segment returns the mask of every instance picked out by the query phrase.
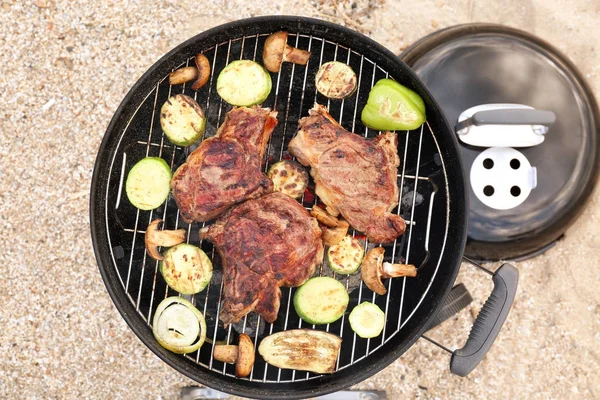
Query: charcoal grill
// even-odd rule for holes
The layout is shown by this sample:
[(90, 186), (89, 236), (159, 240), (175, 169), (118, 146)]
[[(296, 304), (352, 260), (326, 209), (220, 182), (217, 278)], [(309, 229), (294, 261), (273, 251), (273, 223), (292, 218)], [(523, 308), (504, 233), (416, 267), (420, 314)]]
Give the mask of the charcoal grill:
[[(92, 237), (99, 268), (109, 293), (121, 314), (138, 337), (156, 354), (174, 368), (200, 383), (242, 396), (270, 398), (303, 398), (339, 390), (369, 377), (394, 361), (420, 337), (440, 308), (452, 286), (459, 268), (466, 238), (467, 200), (461, 162), (454, 136), (437, 104), (415, 75), (391, 53), (369, 39), (345, 28), (322, 21), (297, 17), (264, 17), (239, 21), (207, 31), (185, 42), (167, 54), (143, 75), (127, 95), (113, 117), (99, 151), (93, 176), (90, 208)], [(262, 106), (278, 110), (278, 123), (265, 152), (264, 169), (283, 158), (290, 158), (287, 145), (296, 132), (299, 119), (306, 115), (315, 102), (326, 105), (330, 113), (346, 129), (369, 138), (381, 133), (367, 128), (360, 122), (360, 112), (365, 104), (370, 89), (378, 79), (391, 77), (419, 93), (427, 105), (427, 123), (417, 130), (398, 133), (401, 164), (397, 175), (400, 195), (397, 211), (407, 222), (407, 232), (392, 244), (386, 245), (386, 261), (411, 263), (419, 266), (418, 278), (387, 279), (387, 294), (381, 297), (369, 290), (357, 276), (343, 277), (334, 275), (324, 266), (316, 274), (331, 274), (345, 284), (350, 293), (349, 311), (362, 301), (373, 301), (386, 313), (386, 322), (382, 335), (373, 339), (361, 339), (350, 329), (346, 315), (331, 325), (307, 325), (294, 312), (292, 300), (295, 289), (283, 288), (280, 311), (276, 323), (268, 324), (252, 314), (226, 329), (218, 321), (223, 292), (221, 261), (210, 243), (199, 239), (199, 230), (207, 224), (187, 224), (180, 217), (172, 196), (160, 207), (152, 211), (140, 211), (130, 204), (123, 189), (125, 179), (130, 168), (144, 156), (162, 157), (175, 170), (193, 149), (174, 146), (164, 136), (159, 125), (159, 108), (169, 96), (182, 92), (192, 97), (204, 108), (207, 119), (206, 137), (212, 136), (230, 108), (215, 92), (216, 76), (229, 62), (239, 59), (261, 60), (262, 47), (267, 36), (278, 30), (288, 30), (288, 44), (311, 51), (312, 55), (307, 67), (284, 63), (280, 73), (272, 74), (273, 90)], [(202, 293), (187, 297), (207, 318), (209, 342), (192, 354), (177, 355), (162, 348), (150, 332), (153, 313), (163, 298), (179, 294), (166, 285), (158, 270), (158, 263), (146, 254), (143, 237), (148, 224), (157, 217), (164, 220), (165, 229), (187, 229), (187, 242), (201, 247), (213, 260), (215, 271), (210, 284)], [(236, 378), (234, 366), (215, 360), (212, 355), (213, 343), (220, 341), (235, 342), (238, 332), (249, 333), (256, 346), (266, 335), (292, 328), (307, 328), (327, 331), (342, 337), (343, 342), (335, 373), (326, 375), (277, 368), (266, 364), (259, 355), (249, 378)], [(359, 76), (357, 92), (345, 100), (328, 100), (316, 91), (313, 78), (321, 64), (333, 60), (349, 63)], [(196, 92), (186, 85), (169, 86), (168, 73), (193, 62), (193, 57), (201, 51), (213, 63), (210, 83)], [(318, 203), (311, 186), (300, 202), (308, 209)], [(505, 314), (512, 300), (509, 296), (496, 299)], [(499, 329), (506, 315), (499, 317), (492, 312), (495, 329)], [(495, 336), (490, 334), (477, 350), (485, 351)], [(489, 321), (476, 328), (487, 335)], [(365, 241), (365, 249), (378, 245)]]

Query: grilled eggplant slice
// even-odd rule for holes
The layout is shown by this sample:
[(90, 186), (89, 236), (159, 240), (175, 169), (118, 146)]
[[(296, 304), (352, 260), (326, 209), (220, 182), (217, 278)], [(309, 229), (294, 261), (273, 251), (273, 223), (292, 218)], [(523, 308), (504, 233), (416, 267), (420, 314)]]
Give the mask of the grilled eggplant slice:
[(163, 132), (172, 143), (179, 146), (188, 146), (200, 139), (205, 130), (206, 120), (204, 113), (200, 105), (192, 98), (183, 94), (179, 94), (169, 98), (161, 107), (160, 121)]
[(291, 160), (282, 160), (272, 165), (268, 172), (267, 176), (274, 182), (274, 191), (279, 191), (293, 198), (298, 198), (302, 196), (308, 184), (308, 172), (298, 163)]
[(272, 83), (269, 73), (259, 64), (250, 60), (236, 60), (227, 65), (221, 72), (217, 79), (217, 93), (228, 103), (235, 106), (249, 106), (262, 103), (268, 96), (271, 91)]
[(326, 332), (306, 329), (296, 329), (275, 333), (265, 338), (260, 344), (258, 351), (267, 363), (280, 368), (287, 369), (303, 370), (321, 374), (328, 374), (334, 372), (336, 363), (342, 340), (340, 337)]
[(348, 97), (354, 93), (357, 87), (357, 78), (355, 73), (349, 65), (336, 61), (332, 61), (324, 64), (320, 67), (316, 75), (315, 82), (317, 90), (326, 97), (336, 99), (342, 99)]
[(213, 268), (211, 261), (203, 251), (197, 247), (186, 243), (183, 243), (169, 249), (164, 255), (164, 259), (160, 263), (160, 271), (168, 286), (182, 294), (193, 294), (201, 292), (208, 284), (212, 278)]

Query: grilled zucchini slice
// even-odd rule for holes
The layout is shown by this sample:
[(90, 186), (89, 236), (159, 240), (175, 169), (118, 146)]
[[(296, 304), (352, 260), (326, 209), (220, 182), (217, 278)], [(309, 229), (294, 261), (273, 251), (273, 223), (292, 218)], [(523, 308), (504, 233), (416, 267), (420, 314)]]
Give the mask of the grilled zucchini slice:
[(213, 269), (212, 263), (208, 257), (202, 250), (195, 246), (188, 244), (182, 243), (165, 251), (164, 258), (160, 263), (160, 271), (168, 286), (182, 294), (193, 294), (201, 292), (209, 283), (212, 277)]
[(170, 167), (162, 158), (156, 157), (146, 157), (135, 164), (131, 169), (128, 174), (125, 186), (126, 195), (131, 203), (137, 208), (143, 210), (152, 210), (160, 206), (168, 197), (170, 190), (170, 182), (172, 175)]
[(364, 302), (354, 308), (350, 314), (348, 319), (352, 330), (359, 336), (362, 338), (373, 338), (379, 336), (384, 328), (385, 320), (385, 314), (376, 304), (368, 302)]
[(360, 267), (364, 254), (364, 250), (359, 240), (348, 235), (346, 235), (336, 244), (329, 247), (327, 255), (328, 255), (328, 262), (331, 269), (340, 274), (348, 275), (356, 272)]
[(200, 139), (205, 130), (206, 124), (206, 119), (203, 111), (200, 105), (191, 97), (182, 94), (178, 94), (169, 98), (161, 107), (160, 120), (162, 130), (170, 141), (174, 144), (180, 146), (188, 146)]
[(335, 279), (330, 277), (315, 277), (310, 279), (297, 290), (294, 297), (294, 307), (298, 315), (306, 322), (312, 324), (326, 324), (331, 323), (339, 319), (345, 312), (349, 302), (349, 295), (344, 285)]
[(272, 165), (267, 174), (274, 184), (274, 190), (281, 192), (293, 198), (298, 198), (302, 196), (308, 184), (308, 172), (298, 163), (291, 160), (282, 160)]
[(271, 91), (272, 85), (271, 77), (264, 67), (254, 61), (248, 60), (236, 60), (227, 65), (221, 72), (217, 79), (217, 93), (228, 103), (235, 106), (249, 106), (262, 103), (268, 96)]

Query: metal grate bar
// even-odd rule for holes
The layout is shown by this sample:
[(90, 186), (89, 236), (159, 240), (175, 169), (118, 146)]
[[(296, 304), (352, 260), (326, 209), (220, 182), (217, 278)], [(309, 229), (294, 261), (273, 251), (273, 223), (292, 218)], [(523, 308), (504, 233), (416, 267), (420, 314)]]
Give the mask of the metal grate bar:
[[(140, 210), (136, 208), (136, 215), (134, 232), (131, 247), (131, 252), (129, 262), (127, 277), (126, 281), (125, 290), (128, 294), (129, 283), (131, 274), (135, 244), (137, 236), (138, 223), (139, 223)], [(149, 131), (148, 135), (146, 152), (146, 156), (148, 156), (149, 152), (152, 133), (155, 116), (158, 93), (159, 83), (156, 84), (155, 91), (154, 103), (153, 107), (152, 116), (150, 123)]]
[[(406, 283), (406, 277), (402, 277), (402, 284), (401, 301), (400, 303), (398, 321), (397, 330), (399, 330), (401, 326), (402, 318), (402, 312), (404, 304), (404, 298)], [(419, 175), (421, 153), (423, 134), (423, 126), (422, 124), (420, 132), (418, 152), (416, 170), (415, 176)], [(415, 178), (414, 184), (411, 214), (410, 220), (413, 221), (414, 219), (415, 204), (416, 198), (417, 188), (419, 180)], [(413, 227), (411, 226), (409, 233), (406, 254), (406, 263), (408, 263), (410, 254), (411, 247), (411, 243), (413, 231)]]
[[(296, 64), (292, 64), (291, 74), (290, 79), (290, 89), (288, 93), (286, 104), (286, 108), (284, 120), (285, 121), (283, 129), (283, 136), (280, 149), (279, 156), (280, 161), (283, 157), (284, 148), (287, 130), (287, 123), (289, 116), (290, 106), (290, 102), (292, 94), (291, 86), (293, 82)], [(295, 47), (298, 47), (298, 41), (300, 37), (296, 36)], [(306, 69), (305, 67), (305, 77), (306, 75)]]
[[(140, 303), (144, 278), (146, 267), (146, 255), (147, 251), (144, 248), (144, 254), (141, 271), (141, 275), (139, 283), (137, 300), (136, 305), (136, 310), (139, 312)], [(159, 157), (161, 157), (165, 147), (165, 138), (164, 133), (161, 132), (161, 138), (159, 146)], [(173, 170), (175, 158), (175, 150), (172, 153), (170, 164), (170, 169)], [(156, 281), (156, 275), (159, 263), (155, 259), (155, 271), (153, 280)], [(162, 220), (165, 221), (167, 212), (167, 206), (165, 206), (163, 211)], [(148, 225), (153, 219), (154, 210), (151, 210), (149, 216), (148, 221)], [(169, 98), (172, 91), (172, 87), (173, 86), (169, 85)], [(154, 119), (154, 113), (156, 110), (156, 102), (153, 111), (153, 121)], [(186, 67), (189, 66), (189, 58), (185, 64)], [(175, 149), (177, 147), (168, 146), (166, 147)], [(156, 95), (158, 95), (158, 85), (156, 91)], [(185, 84), (184, 82), (182, 92), (185, 88)], [(152, 293), (152, 298), (154, 297), (154, 293)], [(152, 309), (150, 306), (150, 310)]]

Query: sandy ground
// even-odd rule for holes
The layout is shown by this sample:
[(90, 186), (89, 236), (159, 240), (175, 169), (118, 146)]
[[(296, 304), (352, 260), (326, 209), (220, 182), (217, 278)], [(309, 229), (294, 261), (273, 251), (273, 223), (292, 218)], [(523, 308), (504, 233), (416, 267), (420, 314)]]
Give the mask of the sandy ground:
[[(397, 53), (417, 39), (437, 29), (470, 21), (498, 22), (529, 31), (554, 44), (578, 65), (599, 97), (600, 93), (599, 1), (595, 0), (507, 0), (502, 2), (478, 0), (372, 1), (363, 0), (330, 2), (301, 0), (201, 1), (5, 1), (0, 1), (0, 228), (0, 305), (0, 398), (55, 398), (176, 399), (182, 386), (194, 384), (158, 359), (138, 340), (119, 315), (101, 282), (89, 237), (88, 194), (94, 159), (108, 122), (127, 90), (150, 65), (171, 48), (198, 32), (234, 19), (265, 14), (294, 14), (324, 18), (362, 31)], [(600, 398), (600, 293), (595, 285), (600, 284), (600, 236), (600, 192), (597, 188), (585, 212), (556, 247), (530, 261), (517, 263), (521, 276), (517, 300), (501, 335), (482, 364), (465, 379), (448, 372), (449, 355), (422, 339), (394, 364), (356, 387), (386, 390), (390, 398), (558, 398)], [(468, 308), (431, 334), (452, 349), (463, 343), (474, 317)], [(492, 285), (482, 274), (464, 265), (460, 277), (475, 297), (474, 308), (480, 307)]]

